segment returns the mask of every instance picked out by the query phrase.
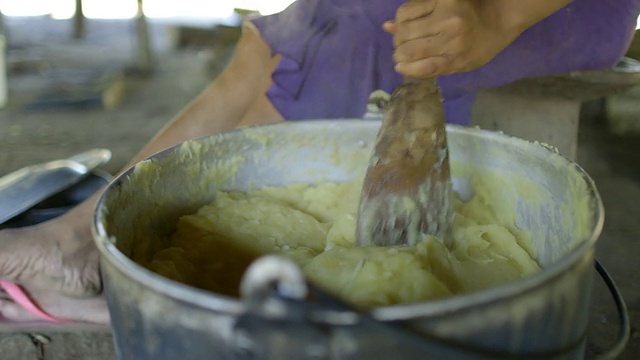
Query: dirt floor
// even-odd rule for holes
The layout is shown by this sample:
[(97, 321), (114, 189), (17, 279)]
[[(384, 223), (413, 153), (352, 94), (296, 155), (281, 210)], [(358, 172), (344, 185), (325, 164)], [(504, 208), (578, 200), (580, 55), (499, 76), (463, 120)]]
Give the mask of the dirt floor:
[[(134, 24), (130, 21), (88, 21), (86, 40), (72, 40), (71, 22), (41, 18), (21, 19), (9, 18), (6, 23), (9, 33), (8, 59), (10, 100), (8, 106), (0, 111), (0, 175), (36, 163), (65, 157), (90, 148), (103, 147), (113, 151), (113, 158), (103, 169), (115, 174), (138, 149), (208, 83), (227, 56), (205, 47), (175, 48), (175, 28), (165, 23), (154, 23), (151, 27), (156, 65), (153, 75), (146, 78), (136, 73), (136, 49)], [(616, 281), (625, 299), (631, 316), (632, 333), (626, 350), (620, 359), (640, 359), (640, 274), (638, 266), (640, 243), (640, 139), (632, 136), (623, 137), (609, 134), (597, 102), (585, 107), (581, 122), (578, 161), (595, 180), (603, 198), (607, 214), (605, 228), (598, 245), (598, 257)], [(115, 355), (109, 331), (50, 331), (45, 328), (27, 330), (0, 323), (0, 351), (2, 359), (114, 359)], [(617, 317), (613, 303), (601, 281), (596, 278), (589, 334), (588, 359), (616, 339)], [(124, 74), (125, 97), (113, 110), (104, 110), (94, 94), (118, 74)]]

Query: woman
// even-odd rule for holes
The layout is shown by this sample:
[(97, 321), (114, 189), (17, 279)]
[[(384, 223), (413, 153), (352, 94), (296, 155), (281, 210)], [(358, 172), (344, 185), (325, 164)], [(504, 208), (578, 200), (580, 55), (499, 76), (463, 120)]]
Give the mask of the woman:
[[(131, 165), (163, 149), (189, 139), (246, 125), (305, 119), (359, 117), (363, 115), (369, 94), (378, 88), (391, 93), (404, 77), (437, 77), (444, 98), (447, 121), (467, 125), (475, 94), (481, 90), (505, 84), (522, 78), (612, 67), (624, 54), (631, 40), (640, 8), (640, 0), (417, 0), (404, 3), (400, 0), (299, 0), (280, 14), (253, 19), (245, 25), (233, 59), (223, 73), (152, 139), (131, 162)], [(0, 231), (0, 278), (21, 284), (43, 310), (58, 318), (108, 324), (109, 318), (103, 299), (99, 296), (101, 285), (98, 269), (98, 254), (91, 237), (90, 223), (98, 194), (58, 219), (27, 229)], [(0, 311), (5, 317), (16, 320), (27, 320), (35, 317), (9, 298), (0, 299)]]

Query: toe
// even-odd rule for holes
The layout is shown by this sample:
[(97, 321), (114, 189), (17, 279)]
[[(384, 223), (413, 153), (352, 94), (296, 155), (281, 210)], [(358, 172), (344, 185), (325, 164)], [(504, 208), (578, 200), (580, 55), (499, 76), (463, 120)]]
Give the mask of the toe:
[(76, 322), (108, 325), (110, 321), (109, 313), (104, 298), (100, 296), (96, 296), (87, 298), (80, 298), (68, 297), (52, 291), (37, 289), (27, 289), (23, 287), (25, 296), (29, 298), (28, 302), (15, 297), (11, 299), (4, 298), (0, 299), (0, 313), (7, 319), (14, 321), (31, 321), (38, 320), (56, 323), (71, 323)]
[(30, 313), (22, 307), (11, 300), (7, 299), (2, 299), (0, 302), (0, 315), (7, 320), (20, 322), (40, 320), (38, 317)]

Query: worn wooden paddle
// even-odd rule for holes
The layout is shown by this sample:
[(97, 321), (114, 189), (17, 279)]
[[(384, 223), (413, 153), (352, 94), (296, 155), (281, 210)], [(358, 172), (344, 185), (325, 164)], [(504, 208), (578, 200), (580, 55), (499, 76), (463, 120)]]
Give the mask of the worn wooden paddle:
[(445, 240), (448, 236), (452, 216), (451, 201), (451, 181), (444, 112), (441, 96), (434, 78), (421, 80), (407, 79), (393, 94), (384, 115), (370, 163), (365, 176), (359, 207), (357, 223), (357, 239), (359, 245), (379, 245), (383, 246), (407, 244), (416, 244), (427, 235), (433, 235)]

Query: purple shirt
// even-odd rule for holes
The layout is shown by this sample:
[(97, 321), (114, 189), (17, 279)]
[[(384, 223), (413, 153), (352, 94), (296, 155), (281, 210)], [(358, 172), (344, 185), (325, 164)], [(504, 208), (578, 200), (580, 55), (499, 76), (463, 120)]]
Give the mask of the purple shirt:
[[(281, 54), (282, 59), (273, 74), (273, 83), (266, 95), (286, 120), (298, 120), (328, 118), (358, 118), (364, 115), (369, 94), (378, 88), (390, 93), (402, 82), (402, 76), (394, 71), (392, 57), (393, 47), (391, 35), (382, 31), (382, 22), (394, 18), (396, 9), (407, 0), (298, 0), (281, 13), (252, 20), (273, 52)], [(477, 92), (525, 78), (567, 73), (572, 71), (604, 69), (614, 66), (626, 52), (632, 38), (640, 9), (640, 0), (576, 0), (530, 28), (491, 61), (480, 68), (472, 71), (437, 77), (443, 96), (447, 122), (467, 125), (470, 120), (470, 111)]]

